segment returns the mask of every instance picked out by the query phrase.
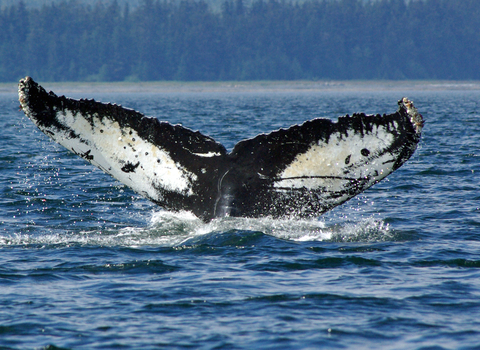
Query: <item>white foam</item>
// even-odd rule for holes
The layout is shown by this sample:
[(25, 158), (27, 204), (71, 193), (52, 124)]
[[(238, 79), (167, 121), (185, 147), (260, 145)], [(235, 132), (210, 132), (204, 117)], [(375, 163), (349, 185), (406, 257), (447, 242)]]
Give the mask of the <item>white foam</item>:
[(259, 232), (281, 239), (302, 242), (326, 241), (343, 242), (359, 242), (386, 241), (394, 239), (388, 225), (381, 220), (371, 217), (354, 222), (342, 222), (331, 225), (327, 225), (324, 221), (315, 219), (305, 220), (261, 218), (259, 219), (230, 217), (218, 219), (205, 223), (189, 212), (172, 212), (171, 211), (152, 211), (150, 222), (144, 227), (125, 227), (118, 229), (110, 228), (103, 230), (86, 230), (78, 232), (71, 232), (60, 230), (42, 233), (25, 233), (10, 235), (0, 235), (0, 247), (17, 245), (26, 246), (38, 246), (42, 247), (54, 245), (67, 246), (77, 245), (88, 246), (108, 246), (141, 247), (147, 246), (178, 247), (188, 244), (188, 240), (213, 233), (228, 234), (229, 230)]

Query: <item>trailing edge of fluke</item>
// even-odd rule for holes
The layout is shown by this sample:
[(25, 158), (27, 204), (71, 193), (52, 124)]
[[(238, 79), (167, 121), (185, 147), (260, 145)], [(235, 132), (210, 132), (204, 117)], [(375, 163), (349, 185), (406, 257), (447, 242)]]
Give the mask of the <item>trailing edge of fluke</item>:
[(147, 117), (136, 111), (114, 104), (107, 104), (85, 99), (77, 100), (47, 92), (29, 77), (19, 81), (18, 91), (21, 108), (39, 129), (55, 141), (128, 186), (141, 195), (168, 210), (189, 210), (205, 221), (224, 216), (265, 217), (290, 217), (301, 218), (318, 216), (328, 210), (343, 203), (378, 182), (397, 169), (412, 156), (420, 139), (423, 119), (411, 102), (405, 98), (398, 101), (399, 108), (396, 113), (385, 115), (356, 114), (339, 117), (337, 122), (320, 118), (241, 141), (228, 153), (223, 145), (197, 131)]

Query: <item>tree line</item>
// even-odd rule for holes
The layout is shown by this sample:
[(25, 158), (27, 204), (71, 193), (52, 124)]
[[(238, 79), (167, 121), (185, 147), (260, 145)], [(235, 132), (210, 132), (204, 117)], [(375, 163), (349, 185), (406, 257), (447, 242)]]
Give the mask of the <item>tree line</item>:
[(349, 79), (480, 79), (480, 0), (380, 0), (367, 2), (360, 0), (307, 0), (303, 2), (291, 2), (283, 0), (254, 0), (247, 5), (241, 0), (225, 0), (219, 9), (214, 10), (204, 1), (183, 0), (176, 2), (144, 0), (132, 9), (115, 1), (88, 5), (72, 0), (43, 6), (39, 8), (27, 8), (23, 2), (3, 8), (0, 12), (0, 82), (11, 82), (28, 75), (42, 81), (62, 81), (235, 80)]

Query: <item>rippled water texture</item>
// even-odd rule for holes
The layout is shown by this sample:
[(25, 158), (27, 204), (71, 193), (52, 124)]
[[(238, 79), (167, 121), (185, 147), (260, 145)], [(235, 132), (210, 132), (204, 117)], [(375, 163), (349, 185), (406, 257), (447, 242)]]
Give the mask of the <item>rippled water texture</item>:
[[(154, 92), (107, 91), (108, 86), (66, 95), (115, 102), (153, 116), (199, 130), (223, 143), (229, 149), (242, 139), (317, 117), (335, 118), (349, 112), (394, 113), (397, 100), (404, 96), (411, 98), (426, 120), (421, 146), (410, 161), (384, 181), (354, 199), (313, 221), (228, 218), (205, 224), (189, 213), (168, 213), (135, 195), (127, 188), (50, 141), (19, 111), (15, 88), (0, 93), (1, 173), (2, 195), (0, 199), (0, 349), (152, 349), (156, 348), (247, 349), (315, 349), (319, 348), (386, 349), (480, 349), (480, 145), (480, 90), (453, 85), (440, 89), (428, 87), (376, 88), (298, 89), (209, 90), (202, 88)], [(63, 95), (62, 86), (56, 85), (56, 92)]]

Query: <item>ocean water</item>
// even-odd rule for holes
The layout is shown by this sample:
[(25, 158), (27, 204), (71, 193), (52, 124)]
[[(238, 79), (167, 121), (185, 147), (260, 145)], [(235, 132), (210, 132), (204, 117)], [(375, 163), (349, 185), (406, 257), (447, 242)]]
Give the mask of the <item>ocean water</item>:
[[(357, 197), (312, 221), (230, 218), (204, 223), (188, 213), (171, 213), (153, 205), (97, 169), (50, 141), (19, 111), (15, 88), (0, 91), (0, 174), (2, 194), (0, 200), (0, 349), (453, 349), (480, 349), (480, 86), (461, 84), (364, 88), (354, 84), (350, 87), (308, 88), (208, 89), (204, 87), (156, 91), (147, 89), (111, 91), (107, 87), (75, 91), (66, 95), (119, 103), (155, 117), (198, 130), (219, 140), (230, 150), (239, 140), (317, 117), (333, 118), (353, 112), (394, 113), (397, 100), (405, 95), (413, 100), (426, 121), (421, 143), (413, 157), (394, 174)], [(56, 92), (63, 95), (62, 85), (56, 86)]]

